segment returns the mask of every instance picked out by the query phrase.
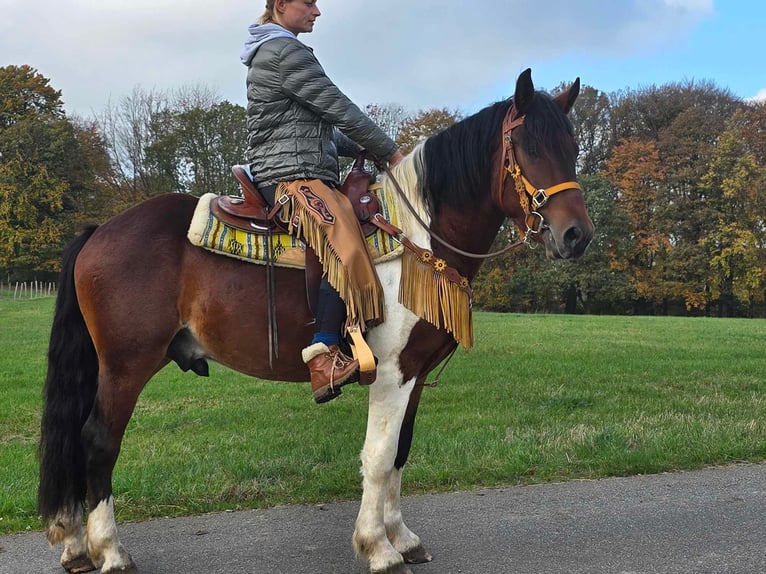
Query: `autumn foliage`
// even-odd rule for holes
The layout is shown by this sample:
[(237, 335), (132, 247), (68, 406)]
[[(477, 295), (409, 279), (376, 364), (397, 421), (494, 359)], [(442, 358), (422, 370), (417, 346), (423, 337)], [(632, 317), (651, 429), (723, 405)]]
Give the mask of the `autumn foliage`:
[[(685, 82), (607, 93), (585, 85), (570, 116), (580, 145), (580, 183), (597, 232), (587, 254), (576, 262), (550, 263), (540, 250), (519, 250), (486, 262), (475, 281), (475, 307), (496, 311), (637, 314), (673, 314), (766, 317), (766, 103), (745, 102), (709, 82)], [(21, 277), (56, 271), (63, 246), (86, 221), (98, 222), (156, 193), (175, 192), (195, 194), (236, 191), (228, 167), (243, 160), (245, 141), (245, 109), (218, 99), (214, 91), (203, 87), (185, 88), (171, 94), (137, 90), (90, 120), (65, 116), (61, 93), (29, 65), (0, 67), (0, 272)], [(397, 104), (369, 104), (364, 110), (407, 152), (433, 134), (462, 119), (462, 111), (433, 108), (412, 113)], [(498, 248), (517, 238), (515, 229), (504, 226), (496, 241)]]

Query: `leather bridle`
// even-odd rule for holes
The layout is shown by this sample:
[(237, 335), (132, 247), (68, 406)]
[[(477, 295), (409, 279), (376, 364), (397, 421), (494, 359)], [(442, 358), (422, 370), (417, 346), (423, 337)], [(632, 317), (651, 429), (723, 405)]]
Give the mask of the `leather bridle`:
[[(417, 211), (412, 205), (388, 166), (384, 164), (384, 170), (400, 198), (415, 218), (431, 237), (452, 251), (463, 256), (476, 259), (485, 259), (500, 255), (510, 250), (525, 244), (533, 246), (529, 241), (532, 236), (540, 233), (548, 227), (543, 216), (539, 211), (552, 195), (568, 189), (582, 189), (577, 181), (568, 181), (545, 188), (537, 188), (522, 174), (521, 169), (515, 157), (512, 131), (523, 124), (526, 116), (518, 114), (514, 103), (512, 103), (503, 121), (502, 132), (502, 160), (498, 186), (493, 196), (495, 203), (504, 213), (504, 191), (506, 179), (509, 173), (514, 178), (514, 186), (519, 198), (519, 202), (525, 214), (526, 229), (518, 228), (523, 234), (523, 238), (499, 250), (484, 254), (467, 252), (452, 245), (430, 229), (429, 225), (421, 219)], [(382, 215), (376, 214), (373, 219), (382, 220)]]
[(498, 184), (494, 198), (496, 203), (502, 210), (505, 204), (504, 192), (506, 179), (509, 173), (514, 181), (514, 188), (519, 197), (519, 202), (525, 214), (524, 220), (526, 229), (519, 227), (524, 236), (522, 243), (528, 243), (528, 239), (548, 228), (542, 215), (539, 211), (547, 202), (550, 197), (560, 192), (570, 189), (582, 189), (577, 181), (566, 181), (547, 188), (537, 188), (523, 174), (515, 156), (512, 138), (512, 131), (523, 124), (526, 116), (519, 114), (513, 102), (503, 121), (502, 134), (503, 145), (501, 170)]

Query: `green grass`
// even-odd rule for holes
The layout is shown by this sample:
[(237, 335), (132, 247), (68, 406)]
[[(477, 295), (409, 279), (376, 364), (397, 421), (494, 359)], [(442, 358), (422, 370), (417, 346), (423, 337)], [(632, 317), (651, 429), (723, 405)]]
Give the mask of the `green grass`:
[[(762, 320), (476, 314), (477, 346), (469, 354), (459, 350), (435, 389), (425, 389), (403, 488), (406, 494), (687, 469), (734, 462), (766, 460), (766, 322)], [(341, 399), (320, 407), (313, 405), (307, 385), (261, 382), (213, 365), (210, 379), (183, 374), (173, 364), (156, 376), (143, 393), (128, 429), (114, 479), (118, 520), (128, 520), (220, 510), (359, 498), (359, 459), (365, 426), (367, 390), (357, 386), (348, 388)], [(37, 471), (36, 448), (48, 333), (54, 300), (14, 301), (0, 298), (0, 534), (41, 527), (35, 509)]]

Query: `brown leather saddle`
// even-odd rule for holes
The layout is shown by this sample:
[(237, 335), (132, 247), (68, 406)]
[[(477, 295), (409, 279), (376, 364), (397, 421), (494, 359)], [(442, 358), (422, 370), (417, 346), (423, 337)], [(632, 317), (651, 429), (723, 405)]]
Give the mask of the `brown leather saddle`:
[[(219, 196), (210, 203), (211, 211), (215, 217), (231, 227), (250, 232), (265, 234), (269, 232), (287, 232), (278, 219), (270, 216), (271, 209), (263, 196), (250, 178), (244, 166), (236, 165), (231, 168), (234, 176), (240, 186), (241, 196)], [(364, 168), (365, 157), (361, 154), (356, 159), (340, 190), (350, 201), (365, 236), (373, 234), (378, 228), (371, 223), (371, 219), (381, 208), (376, 194), (368, 192), (372, 174)]]
[(365, 236), (369, 236), (376, 232), (378, 228), (370, 222), (372, 217), (380, 211), (380, 204), (377, 196), (369, 191), (372, 174), (365, 169), (365, 157), (362, 153), (356, 158), (351, 170), (342, 185), (340, 190), (350, 201)]
[[(221, 196), (213, 199), (210, 204), (211, 213), (219, 220), (232, 227), (249, 232), (266, 235), (272, 233), (288, 233), (286, 227), (275, 215), (264, 198), (251, 179), (244, 166), (236, 165), (231, 168), (234, 176), (240, 186), (241, 197)], [(368, 192), (372, 174), (365, 169), (365, 157), (362, 153), (356, 159), (340, 190), (350, 200), (365, 237), (374, 234), (378, 229), (371, 221), (373, 216), (380, 211), (380, 204), (376, 194)], [(314, 313), (317, 307), (318, 290), (322, 275), (322, 266), (312, 248), (307, 244), (305, 262), (307, 296), (310, 309)]]
[(264, 234), (277, 231), (277, 220), (268, 218), (270, 209), (266, 201), (249, 176), (244, 166), (236, 165), (231, 167), (231, 171), (240, 186), (241, 197), (227, 196), (219, 196), (211, 201), (210, 208), (213, 216), (229, 226), (246, 231)]

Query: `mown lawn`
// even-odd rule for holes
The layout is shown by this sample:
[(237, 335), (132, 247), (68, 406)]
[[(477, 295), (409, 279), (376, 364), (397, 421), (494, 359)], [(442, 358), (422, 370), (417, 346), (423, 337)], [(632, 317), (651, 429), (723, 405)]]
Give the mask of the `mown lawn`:
[[(426, 389), (417, 422), (414, 444), (403, 485), (405, 494), (665, 471), (744, 461), (766, 461), (766, 320), (518, 315), (476, 313), (477, 344), (469, 354), (459, 350), (435, 389)], [(128, 520), (220, 510), (359, 498), (360, 486), (358, 454), (364, 438), (367, 390), (350, 387), (339, 400), (320, 406), (313, 405), (307, 385), (261, 382), (213, 365), (210, 379), (183, 373), (171, 364), (152, 381), (143, 394), (127, 432), (114, 480), (118, 520)], [(0, 534), (40, 527), (35, 507), (40, 404), (48, 336), (54, 303), (52, 299), (16, 301), (0, 298)]]

